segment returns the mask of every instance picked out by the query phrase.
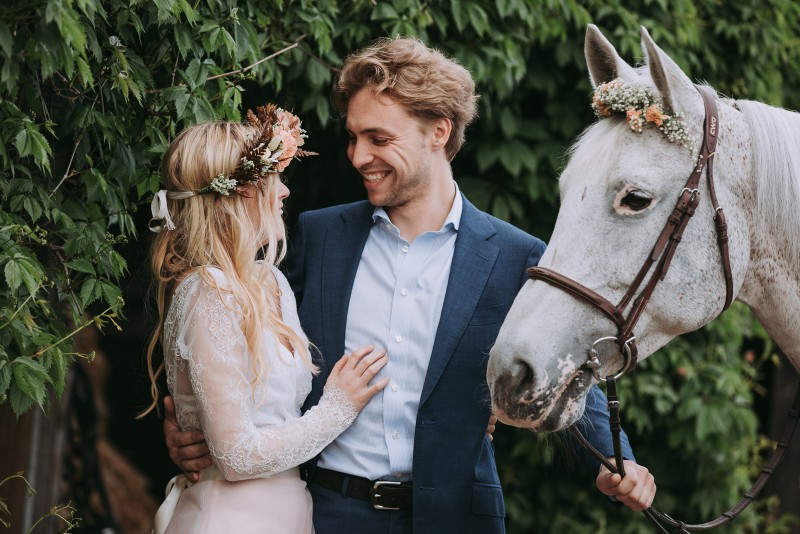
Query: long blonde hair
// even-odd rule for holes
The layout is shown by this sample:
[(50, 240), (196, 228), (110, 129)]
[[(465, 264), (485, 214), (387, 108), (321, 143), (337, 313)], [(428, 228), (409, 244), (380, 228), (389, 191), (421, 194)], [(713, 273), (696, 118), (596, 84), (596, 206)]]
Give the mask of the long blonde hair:
[[(197, 270), (204, 281), (218, 291), (232, 294), (240, 308), (240, 322), (249, 350), (254, 378), (251, 387), (259, 383), (267, 369), (262, 353), (262, 328), (266, 328), (276, 342), (286, 342), (312, 371), (317, 371), (311, 361), (307, 343), (283, 321), (280, 306), (280, 290), (270, 268), (256, 268), (255, 257), (258, 243), (267, 243), (263, 250), (266, 265), (278, 265), (285, 255), (285, 228), (277, 210), (280, 175), (274, 174), (260, 180), (254, 199), (247, 199), (239, 195), (222, 196), (215, 193), (201, 194), (182, 200), (168, 200), (168, 208), (176, 229), (158, 232), (152, 244), (150, 263), (157, 294), (158, 323), (150, 339), (147, 350), (147, 363), (151, 386), (152, 403), (138, 417), (144, 416), (158, 406), (157, 378), (164, 369), (163, 359), (156, 367), (154, 360), (157, 345), (162, 342), (164, 323), (172, 296), (179, 282), (191, 272)], [(164, 189), (175, 191), (193, 191), (208, 185), (216, 175), (232, 173), (238, 164), (247, 139), (256, 133), (256, 128), (244, 124), (219, 121), (192, 126), (180, 133), (170, 145), (162, 161), (161, 172)], [(209, 271), (210, 266), (221, 270), (227, 282), (225, 288), (220, 288)], [(248, 211), (247, 201), (256, 201), (261, 221), (252, 221)]]

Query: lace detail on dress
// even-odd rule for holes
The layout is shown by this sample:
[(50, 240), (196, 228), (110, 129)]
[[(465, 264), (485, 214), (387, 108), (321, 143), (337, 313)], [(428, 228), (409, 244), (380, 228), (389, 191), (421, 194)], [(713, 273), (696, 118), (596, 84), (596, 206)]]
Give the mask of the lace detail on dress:
[(326, 388), (320, 403), (312, 408), (301, 417), (277, 426), (250, 429), (247, 435), (231, 436), (224, 436), (213, 444), (209, 442), (210, 451), (224, 477), (228, 480), (248, 479), (278, 473), (300, 464), (313, 458), (356, 419), (358, 413), (346, 394), (338, 388)]
[[(165, 361), (168, 387), (175, 400), (178, 421), (184, 430), (198, 429), (204, 432), (213, 460), (226, 480), (236, 480), (270, 476), (298, 465), (314, 457), (355, 420), (358, 411), (341, 389), (327, 387), (319, 404), (300, 417), (300, 408), (311, 388), (311, 374), (299, 357), (294, 357), (278, 343), (265, 337), (262, 350), (270, 372), (255, 389), (251, 385), (253, 373), (247, 346), (241, 327), (238, 310), (232, 296), (209, 285), (195, 272), (186, 277), (176, 289), (164, 326)], [(285, 321), (305, 339), (300, 329), (292, 291), (284, 288), (281, 303)], [(225, 288), (222, 272), (211, 269), (211, 273), (220, 287)], [(282, 275), (275, 271), (281, 286), (288, 285)]]

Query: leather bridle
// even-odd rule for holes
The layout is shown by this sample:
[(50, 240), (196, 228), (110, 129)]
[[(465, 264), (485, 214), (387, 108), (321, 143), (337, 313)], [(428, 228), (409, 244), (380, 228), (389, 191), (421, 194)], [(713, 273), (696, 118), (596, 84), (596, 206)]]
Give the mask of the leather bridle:
[[(528, 279), (543, 281), (568, 293), (598, 310), (612, 320), (618, 329), (615, 336), (602, 337), (594, 341), (589, 351), (589, 357), (582, 367), (592, 372), (597, 382), (607, 382), (609, 418), (616, 465), (610, 462), (582, 436), (574, 426), (568, 429), (575, 439), (612, 472), (625, 476), (620, 441), (621, 426), (619, 417), (620, 405), (616, 389), (616, 381), (636, 367), (638, 353), (634, 329), (659, 282), (664, 280), (685, 229), (695, 212), (700, 200), (699, 184), (705, 169), (707, 177), (708, 192), (714, 211), (714, 218), (726, 291), (723, 312), (731, 305), (733, 298), (733, 285), (728, 246), (727, 225), (723, 209), (718, 202), (714, 186), (713, 168), (719, 125), (716, 102), (712, 90), (703, 86), (696, 86), (703, 100), (705, 109), (704, 134), (700, 152), (695, 166), (679, 196), (678, 200), (655, 244), (628, 290), (617, 305), (580, 283), (562, 274), (544, 267), (532, 267), (527, 270)], [(664, 524), (684, 534), (695, 531), (708, 531), (729, 522), (737, 516), (755, 499), (784, 455), (800, 418), (800, 388), (799, 384), (789, 419), (773, 452), (757, 480), (738, 504), (714, 520), (702, 524), (688, 525), (650, 507), (643, 512), (659, 532), (667, 534)], [(623, 365), (616, 373), (604, 377), (598, 372), (601, 364), (595, 347), (600, 343), (614, 340), (623, 356)], [(625, 309), (633, 302), (626, 316)], [(644, 283), (652, 267), (650, 278)], [(637, 294), (643, 283), (645, 287)]]
[[(617, 379), (636, 367), (638, 352), (634, 330), (658, 283), (664, 279), (685, 229), (695, 212), (700, 200), (699, 184), (703, 173), (707, 168), (708, 193), (712, 203), (723, 272), (726, 286), (726, 296), (723, 311), (729, 307), (733, 299), (733, 285), (728, 246), (727, 225), (723, 209), (718, 203), (714, 186), (713, 167), (718, 131), (718, 115), (714, 96), (707, 87), (696, 86), (703, 99), (705, 110), (704, 136), (697, 162), (653, 248), (627, 291), (616, 306), (604, 297), (580, 283), (562, 274), (544, 267), (532, 267), (527, 270), (528, 278), (543, 281), (566, 292), (599, 310), (619, 327), (616, 336), (603, 337), (594, 342), (590, 351), (590, 359), (583, 365), (592, 370), (597, 381), (605, 381), (598, 373), (600, 363), (594, 346), (605, 341), (616, 341), (624, 358), (623, 367), (613, 376)], [(638, 297), (635, 296), (654, 264), (653, 272)], [(624, 315), (626, 309), (633, 299), (633, 303), (628, 314)]]

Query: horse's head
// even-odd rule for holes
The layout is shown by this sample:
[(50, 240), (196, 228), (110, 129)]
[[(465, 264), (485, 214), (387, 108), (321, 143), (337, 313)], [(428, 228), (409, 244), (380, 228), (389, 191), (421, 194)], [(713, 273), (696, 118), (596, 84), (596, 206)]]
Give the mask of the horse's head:
[[(585, 48), (590, 77), (595, 88), (617, 79), (634, 87), (646, 88), (665, 114), (681, 117), (690, 143), (673, 142), (654, 124), (645, 124), (639, 133), (631, 129), (624, 112), (604, 118), (588, 128), (574, 145), (569, 163), (560, 179), (561, 206), (552, 238), (539, 264), (579, 282), (616, 305), (621, 300), (655, 245), (696, 162), (703, 136), (704, 107), (702, 97), (690, 80), (642, 28), (642, 41), (647, 63), (637, 70), (627, 64), (595, 26), (588, 27)], [(583, 413), (586, 395), (594, 380), (591, 372), (582, 367), (595, 340), (617, 334), (617, 325), (595, 308), (541, 280), (529, 280), (522, 289), (509, 313), (490, 356), (488, 374), (495, 413), (506, 423), (543, 431), (559, 430), (575, 422)], [(641, 360), (675, 336), (699, 328), (722, 312), (726, 291), (705, 175), (700, 186), (700, 203), (683, 236), (665, 279), (657, 286), (634, 331)], [(720, 127), (717, 151), (728, 155), (715, 157), (716, 190), (728, 219), (734, 295), (741, 285), (749, 248), (747, 222), (738, 200), (734, 200), (750, 172), (749, 134), (739, 111), (719, 102)], [(613, 341), (596, 345), (601, 363), (598, 376), (612, 375), (625, 366), (622, 352)]]

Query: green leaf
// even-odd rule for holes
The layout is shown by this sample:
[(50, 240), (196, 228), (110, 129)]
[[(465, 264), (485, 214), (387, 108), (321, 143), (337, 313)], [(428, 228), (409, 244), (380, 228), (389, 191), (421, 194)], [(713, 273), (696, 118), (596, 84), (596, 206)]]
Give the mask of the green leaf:
[(233, 37), (226, 28), (222, 28), (221, 36), (227, 50), (229, 54), (233, 57), (235, 57), (237, 49), (236, 43)]
[(216, 114), (206, 98), (201, 96), (198, 96), (193, 99), (192, 108), (196, 123), (202, 123), (216, 120)]
[(40, 218), (43, 212), (38, 202), (34, 199), (30, 197), (26, 197), (22, 203), (24, 210), (29, 214), (31, 218), (31, 222), (34, 223)]
[(48, 2), (46, 10), (46, 20), (51, 21), (55, 21), (61, 35), (65, 42), (74, 46), (80, 54), (84, 54), (86, 43), (86, 36), (76, 16), (78, 14), (70, 7), (66, 7), (60, 2)]
[(76, 62), (80, 76), (82, 85), (85, 87), (89, 87), (94, 83), (94, 79), (92, 74), (91, 69), (84, 59), (80, 57), (76, 57)]
[(112, 267), (112, 274), (116, 277), (122, 276), (127, 270), (127, 262), (124, 257), (115, 251), (110, 251), (109, 257)]
[(186, 70), (186, 75), (191, 86), (193, 88), (202, 86), (206, 82), (208, 75), (208, 69), (206, 64), (198, 59), (193, 59), (190, 63)]
[(100, 283), (101, 288), (101, 292), (104, 299), (106, 303), (110, 306), (115, 308), (119, 306), (120, 302), (121, 293), (120, 289), (116, 286), (105, 282)]
[(187, 94), (188, 90), (185, 86), (171, 86), (173, 87), (168, 87), (161, 91), (161, 95), (163, 96), (165, 100), (169, 102), (173, 102), (180, 97)]
[(84, 308), (100, 296), (100, 287), (96, 278), (90, 278), (83, 282), (80, 293), (81, 304)]
[(16, 383), (12, 383), (10, 388), (8, 400), (13, 411), (18, 417), (28, 411), (33, 405), (36, 399), (26, 394), (18, 387)]
[(43, 368), (39, 362), (31, 358), (22, 356), (15, 359), (11, 363), (14, 382), (20, 391), (40, 404), (42, 403), (46, 394), (46, 384), (50, 379), (47, 371)]
[(179, 119), (184, 117), (186, 106), (191, 96), (187, 91), (184, 94), (177, 96), (174, 102), (177, 116)]
[(392, 5), (388, 2), (379, 2), (372, 11), (370, 19), (374, 20), (397, 19), (399, 15)]
[(19, 261), (12, 259), (6, 265), (4, 270), (6, 282), (12, 291), (16, 291), (23, 282), (23, 270)]
[(0, 359), (0, 397), (5, 396), (10, 386), (12, 376), (12, 372), (11, 367), (7, 359)]
[(327, 124), (331, 118), (330, 115), (329, 103), (328, 98), (321, 96), (316, 100), (315, 110), (317, 114), (319, 121), (323, 124)]
[(61, 398), (65, 388), (66, 377), (72, 357), (63, 353), (57, 346), (48, 351), (49, 355), (52, 359), (52, 364), (48, 370), (49, 372), (50, 381), (53, 385), (57, 398)]
[(509, 139), (514, 138), (517, 132), (518, 121), (517, 118), (519, 115), (515, 113), (510, 107), (504, 107), (500, 115), (500, 125), (505, 137)]
[(193, 40), (192, 35), (186, 27), (180, 25), (173, 28), (176, 43), (181, 58), (185, 59), (189, 50), (191, 50), (193, 46)]
[(44, 137), (33, 124), (28, 123), (18, 132), (15, 138), (15, 145), (21, 157), (32, 156), (37, 166), (49, 170), (50, 168), (49, 156), (51, 155), (51, 147)]
[(190, 23), (194, 23), (197, 17), (196, 13), (187, 0), (177, 0), (177, 8), (185, 15), (188, 22)]
[(459, 33), (463, 32), (466, 24), (465, 15), (462, 8), (462, 0), (451, 0), (450, 3), (451, 13), (456, 26), (456, 28)]
[(7, 57), (10, 58), (13, 52), (13, 38), (9, 29), (5, 22), (0, 21), (0, 48)]
[(318, 62), (314, 61), (310, 61), (307, 66), (306, 73), (311, 84), (316, 87), (320, 87), (325, 86), (330, 83), (331, 72), (327, 68)]
[(92, 263), (88, 260), (84, 258), (77, 258), (67, 263), (67, 266), (74, 270), (95, 276), (96, 274), (95, 269)]
[(207, 48), (214, 49), (218, 48), (218, 42), (220, 37), (221, 27), (217, 26), (213, 29), (212, 29), (206, 37)]
[(468, 15), (471, 24), (478, 34), (479, 36), (483, 36), (488, 31), (490, 27), (487, 13), (477, 4), (470, 3), (467, 7)]
[(166, 22), (173, 18), (174, 10), (176, 6), (176, 0), (153, 0), (153, 3), (157, 6), (158, 19), (159, 23)]

